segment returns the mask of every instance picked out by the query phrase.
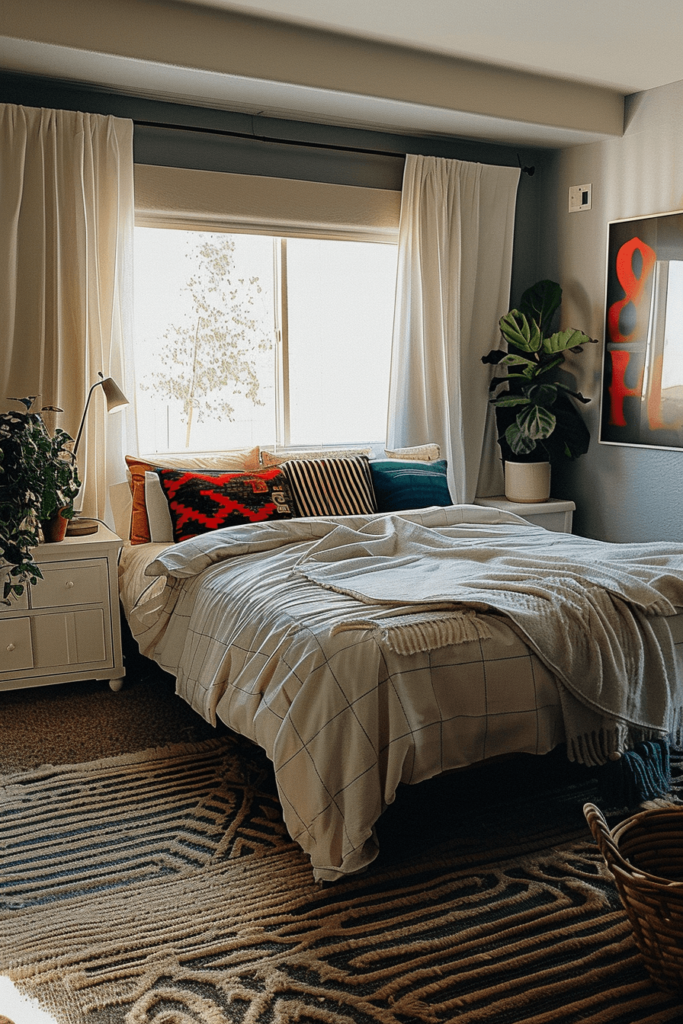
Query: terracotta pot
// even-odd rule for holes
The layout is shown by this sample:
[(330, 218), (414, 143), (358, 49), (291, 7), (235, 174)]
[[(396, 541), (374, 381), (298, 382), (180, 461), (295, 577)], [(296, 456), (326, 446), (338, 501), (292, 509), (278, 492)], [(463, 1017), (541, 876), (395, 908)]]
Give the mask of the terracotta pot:
[(41, 526), (44, 542), (49, 543), (59, 542), (64, 540), (69, 520), (61, 514), (67, 509), (65, 507), (56, 511), (50, 519), (41, 521)]
[(505, 495), (508, 500), (524, 503), (541, 503), (548, 500), (550, 492), (551, 468), (549, 462), (519, 463), (505, 461)]

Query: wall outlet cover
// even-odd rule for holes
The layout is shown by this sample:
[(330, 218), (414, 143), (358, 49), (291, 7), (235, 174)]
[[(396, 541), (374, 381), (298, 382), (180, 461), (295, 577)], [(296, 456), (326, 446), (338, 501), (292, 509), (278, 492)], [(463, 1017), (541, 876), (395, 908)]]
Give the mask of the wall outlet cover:
[(592, 184), (575, 185), (569, 188), (569, 200), (568, 209), (570, 213), (591, 209), (592, 197)]

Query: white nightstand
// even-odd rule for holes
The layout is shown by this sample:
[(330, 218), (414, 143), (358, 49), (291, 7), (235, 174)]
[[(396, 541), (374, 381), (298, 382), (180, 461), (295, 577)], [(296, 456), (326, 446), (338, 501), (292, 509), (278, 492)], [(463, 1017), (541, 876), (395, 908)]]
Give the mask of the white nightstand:
[(42, 544), (33, 551), (44, 578), (8, 605), (0, 604), (0, 690), (48, 685), (81, 680), (108, 680), (112, 690), (120, 690), (125, 672), (122, 655), (118, 593), (117, 558), (122, 541), (113, 533), (101, 524), (96, 534), (79, 537), (67, 537), (63, 542)]
[(551, 498), (541, 503), (524, 503), (511, 501), (503, 496), (474, 498), (474, 504), (484, 506), (497, 508), (502, 511), (514, 513), (532, 523), (554, 532), (560, 532), (571, 533), (573, 513), (576, 507), (574, 502)]

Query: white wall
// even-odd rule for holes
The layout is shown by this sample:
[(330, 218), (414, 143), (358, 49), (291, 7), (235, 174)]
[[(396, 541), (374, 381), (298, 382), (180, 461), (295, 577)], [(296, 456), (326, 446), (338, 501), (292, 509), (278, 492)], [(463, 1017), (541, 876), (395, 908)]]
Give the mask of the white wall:
[[(547, 178), (543, 262), (545, 275), (559, 281), (563, 288), (562, 326), (580, 328), (594, 338), (604, 340), (604, 314), (607, 227), (609, 220), (683, 210), (683, 82), (628, 97), (624, 137), (560, 151)], [(580, 391), (592, 400), (585, 413), (592, 439), (589, 453), (555, 475), (553, 495), (573, 498), (577, 502), (576, 531), (588, 536), (619, 542), (643, 540), (683, 540), (683, 451), (667, 451), (598, 445), (597, 438), (603, 344), (588, 347), (571, 362)], [(592, 183), (592, 210), (571, 214), (567, 212), (569, 186), (587, 183)]]

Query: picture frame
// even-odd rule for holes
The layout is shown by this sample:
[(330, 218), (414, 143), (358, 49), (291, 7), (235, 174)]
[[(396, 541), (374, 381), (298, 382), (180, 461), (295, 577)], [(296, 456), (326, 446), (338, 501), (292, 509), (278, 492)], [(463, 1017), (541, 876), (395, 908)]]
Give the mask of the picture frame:
[(608, 225), (605, 321), (599, 443), (683, 451), (683, 210), (670, 213), (611, 221)]

